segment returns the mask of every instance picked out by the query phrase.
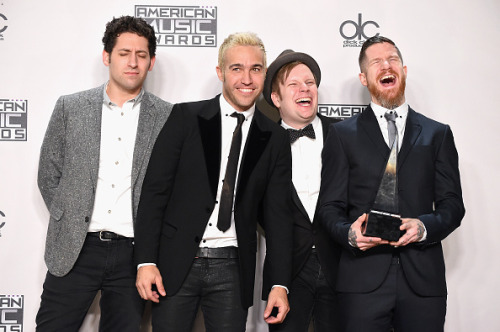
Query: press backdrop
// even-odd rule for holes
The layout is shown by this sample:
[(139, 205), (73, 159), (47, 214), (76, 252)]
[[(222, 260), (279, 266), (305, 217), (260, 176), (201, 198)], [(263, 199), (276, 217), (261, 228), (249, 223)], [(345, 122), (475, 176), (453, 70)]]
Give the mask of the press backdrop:
[[(173, 103), (211, 98), (222, 90), (215, 71), (218, 47), (228, 34), (239, 31), (254, 31), (264, 40), (269, 63), (286, 48), (309, 53), (317, 60), (322, 70), (322, 79), (319, 91), (320, 112), (332, 116), (347, 117), (362, 111), (370, 98), (358, 79), (357, 57), (363, 40), (376, 34), (388, 36), (399, 45), (408, 68), (407, 101), (415, 110), (451, 126), (459, 153), (463, 193), (467, 211), (461, 227), (444, 240), (449, 295), (445, 331), (500, 331), (499, 258), (499, 168), (500, 121), (499, 104), (500, 2), (496, 0), (413, 1), (391, 0), (311, 0), (307, 1), (285, 0), (247, 2), (223, 0), (194, 1), (188, 0), (87, 0), (83, 1), (53, 0), (0, 0), (0, 316), (0, 331), (34, 331), (34, 322), (46, 269), (42, 258), (49, 215), (35, 184), (40, 145), (55, 102), (59, 96), (97, 86), (107, 81), (108, 69), (102, 63), (102, 37), (105, 25), (113, 16), (132, 15), (144, 17), (156, 27), (160, 44), (154, 71), (147, 76), (146, 89)], [(248, 319), (248, 331), (267, 331), (261, 317), (263, 306), (256, 295), (256, 304)], [(95, 331), (99, 316), (98, 307), (94, 304), (81, 331)], [(203, 331), (199, 318), (195, 330)]]

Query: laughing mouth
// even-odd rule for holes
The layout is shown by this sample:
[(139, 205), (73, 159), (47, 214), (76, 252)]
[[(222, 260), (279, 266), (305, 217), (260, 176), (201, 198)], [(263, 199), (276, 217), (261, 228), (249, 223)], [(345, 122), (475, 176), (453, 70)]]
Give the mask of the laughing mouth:
[(384, 85), (389, 85), (395, 83), (396, 79), (395, 75), (385, 75), (380, 79), (380, 83), (382, 83)]
[(307, 106), (311, 104), (311, 98), (300, 98), (295, 101), (298, 104), (305, 106)]

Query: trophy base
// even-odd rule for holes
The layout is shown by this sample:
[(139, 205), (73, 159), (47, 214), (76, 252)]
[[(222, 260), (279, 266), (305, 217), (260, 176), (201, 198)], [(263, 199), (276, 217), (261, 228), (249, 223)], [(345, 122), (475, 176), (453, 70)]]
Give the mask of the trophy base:
[(400, 237), (405, 233), (399, 229), (402, 223), (399, 215), (397, 215), (381, 211), (371, 210), (368, 214), (366, 222), (363, 224), (362, 233), (365, 236), (378, 237), (386, 240), (393, 241), (398, 241)]

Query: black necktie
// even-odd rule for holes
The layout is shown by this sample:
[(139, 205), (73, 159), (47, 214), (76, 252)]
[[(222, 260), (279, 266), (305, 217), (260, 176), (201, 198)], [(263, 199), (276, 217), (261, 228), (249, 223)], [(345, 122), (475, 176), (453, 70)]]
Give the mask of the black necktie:
[(241, 127), (245, 119), (244, 115), (235, 111), (231, 116), (237, 118), (237, 125), (233, 133), (232, 141), (226, 169), (225, 177), (223, 183), (220, 201), (217, 228), (223, 232), (227, 231), (230, 227), (231, 223), (231, 216), (233, 204), (235, 183), (238, 163), (242, 139)]
[(306, 136), (312, 139), (316, 138), (314, 130), (312, 125), (311, 123), (302, 129), (297, 130), (293, 129), (286, 129), (289, 133), (290, 137), (290, 143), (294, 143), (297, 139), (303, 136)]

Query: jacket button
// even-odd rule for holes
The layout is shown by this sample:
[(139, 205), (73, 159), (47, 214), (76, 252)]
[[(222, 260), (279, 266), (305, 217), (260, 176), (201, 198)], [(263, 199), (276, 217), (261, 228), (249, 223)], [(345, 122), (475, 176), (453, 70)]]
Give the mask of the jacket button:
[(85, 218), (85, 222), (88, 223), (89, 222), (89, 218), (87, 215)]

